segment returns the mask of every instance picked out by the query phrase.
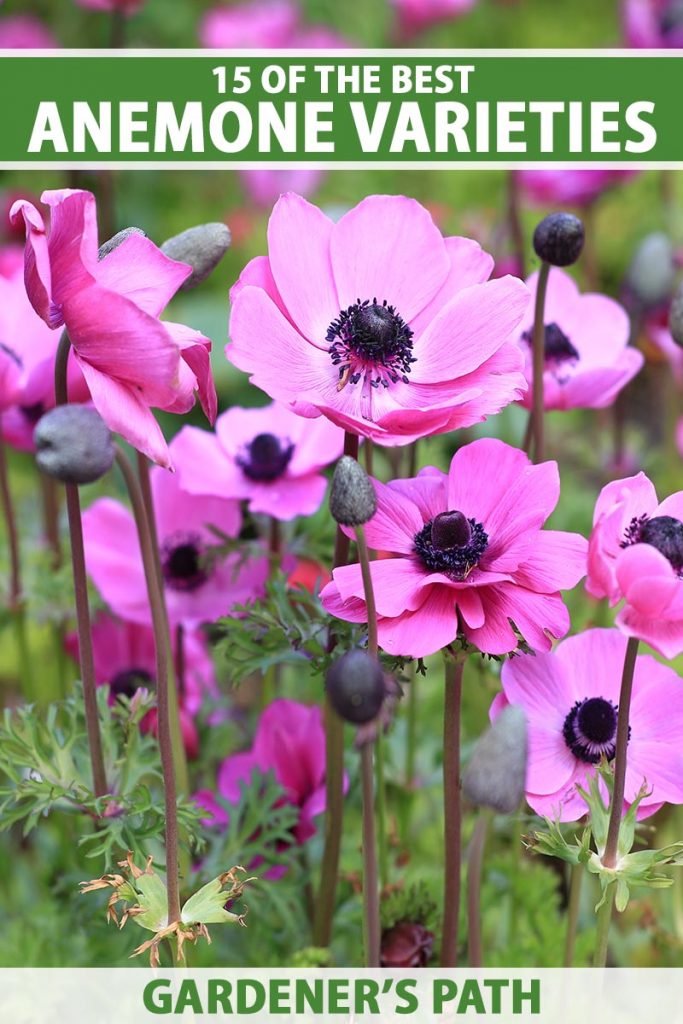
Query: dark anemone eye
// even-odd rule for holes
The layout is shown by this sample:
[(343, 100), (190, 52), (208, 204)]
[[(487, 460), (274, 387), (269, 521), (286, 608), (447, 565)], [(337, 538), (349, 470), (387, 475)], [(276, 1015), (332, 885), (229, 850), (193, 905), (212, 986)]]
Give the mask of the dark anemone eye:
[(591, 764), (596, 764), (604, 757), (609, 761), (614, 757), (616, 746), (616, 738), (618, 715), (618, 708), (609, 701), (601, 697), (593, 697), (577, 702), (572, 708), (566, 718), (563, 727), (563, 735), (568, 748), (578, 759)]
[(479, 563), (488, 546), (488, 537), (482, 525), (473, 519), (468, 519), (460, 510), (450, 510), (434, 517), (414, 536), (415, 552), (426, 569), (445, 573), (455, 580), (464, 580)]
[(263, 433), (256, 436), (249, 444), (245, 445), (236, 458), (237, 463), (248, 478), (255, 481), (270, 482), (279, 478), (285, 473), (294, 452), (294, 445), (269, 433)]
[(178, 532), (165, 540), (161, 549), (162, 572), (167, 586), (171, 589), (182, 591), (193, 591), (206, 582), (210, 575), (210, 570), (206, 561), (203, 542), (198, 534)]
[(154, 681), (150, 673), (144, 669), (133, 667), (128, 669), (120, 671), (111, 679), (109, 684), (111, 693), (116, 696), (124, 696), (131, 699), (139, 688), (143, 687), (149, 689), (153, 688)]
[(326, 336), (333, 365), (338, 368), (339, 376), (338, 391), (348, 384), (355, 385), (364, 377), (374, 387), (387, 387), (400, 381), (407, 384), (411, 366), (416, 361), (412, 354), (413, 333), (394, 307), (385, 300), (380, 303), (375, 298), (357, 302), (340, 313), (337, 319), (330, 324)]

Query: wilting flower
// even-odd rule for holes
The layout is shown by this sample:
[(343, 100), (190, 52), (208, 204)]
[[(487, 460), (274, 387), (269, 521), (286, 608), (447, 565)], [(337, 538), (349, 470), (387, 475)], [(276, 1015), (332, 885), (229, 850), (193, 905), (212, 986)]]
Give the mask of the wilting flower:
[(567, 170), (521, 170), (516, 172), (517, 179), (523, 191), (530, 200), (539, 205), (562, 206), (586, 206), (596, 200), (605, 190), (621, 181), (636, 175), (638, 171), (625, 169), (591, 170), (571, 169)]
[(50, 230), (46, 229), (41, 213), (28, 201), (18, 201), (12, 208), (13, 220), (23, 217), (26, 227), (25, 286), (33, 308), (51, 329), (67, 328), (75, 359), (87, 382), (94, 405), (112, 431), (118, 432), (132, 445), (162, 465), (170, 466), (168, 448), (150, 407), (181, 413), (193, 407), (196, 390), (208, 419), (213, 422), (216, 412), (216, 396), (209, 363), (210, 341), (184, 325), (158, 321), (159, 314), (191, 272), (191, 267), (166, 258), (150, 240), (140, 233), (131, 233), (103, 259), (99, 260), (95, 200), (93, 194), (75, 189), (43, 192), (42, 200), (51, 208)]
[(273, 398), (291, 404), (297, 413), (311, 418), (323, 414), (343, 428), (385, 444), (405, 444), (418, 437), (470, 425), (499, 410), (525, 391), (521, 351), (510, 339), (526, 310), (529, 295), (523, 283), (510, 277), (488, 282), (493, 260), (474, 242), (461, 238), (444, 239), (421, 204), (401, 196), (370, 196), (335, 223), (299, 196), (288, 193), (275, 206), (268, 229), (269, 256), (250, 261), (232, 292), (231, 341), (227, 349), (228, 358)]
[(299, 515), (310, 515), (318, 510), (328, 485), (320, 470), (337, 459), (343, 451), (343, 432), (324, 418), (314, 422), (304, 419), (278, 403), (258, 408), (232, 408), (218, 418), (215, 434), (193, 427), (184, 427), (174, 440), (173, 449), (181, 487), (192, 494), (248, 501), (251, 512), (267, 514), (279, 520), (289, 520)]
[[(193, 496), (182, 490), (176, 476), (156, 468), (151, 475), (166, 601), (172, 624), (196, 625), (230, 614), (235, 605), (242, 604), (262, 594), (268, 572), (267, 557), (247, 558), (236, 552), (226, 553), (220, 548), (221, 538), (236, 537), (241, 520), (238, 502), (216, 498)], [(151, 622), (142, 561), (132, 512), (115, 499), (103, 498), (96, 501), (83, 515), (87, 569), (98, 591), (114, 613), (123, 619), (145, 624)]]
[(454, 19), (466, 13), (474, 7), (478, 0), (392, 0), (398, 20), (399, 33), (404, 37), (408, 37), (434, 24)]
[[(43, 413), (54, 406), (54, 362), (58, 338), (35, 312), (28, 299), (24, 285), (22, 250), (14, 246), (0, 248), (0, 408), (2, 412), (2, 433), (5, 440), (12, 445), (23, 450), (33, 450), (33, 429)], [(69, 396), (72, 401), (86, 401), (89, 396), (80, 369), (74, 361), (69, 364)]]
[(324, 171), (317, 169), (301, 168), (281, 169), (256, 168), (239, 172), (240, 177), (251, 200), (258, 206), (264, 209), (270, 209), (283, 193), (293, 191), (305, 197), (309, 196), (315, 192), (324, 178)]
[[(626, 311), (614, 300), (599, 294), (581, 294), (572, 278), (562, 270), (554, 267), (549, 276), (545, 307), (545, 340), (544, 405), (546, 409), (601, 408), (608, 406), (639, 371), (644, 361), (642, 354), (629, 344), (630, 322)], [(529, 388), (522, 401), (524, 407), (531, 408), (533, 401), (533, 337), (535, 297), (539, 273), (534, 273), (526, 282), (532, 293), (527, 314), (521, 325), (520, 344), (526, 360), (525, 367)]]
[(678, 0), (622, 0), (622, 21), (628, 46), (639, 48), (683, 48), (683, 4)]
[[(520, 706), (527, 716), (529, 747), (526, 800), (537, 813), (565, 821), (577, 820), (587, 813), (587, 805), (575, 787), (587, 788), (588, 781), (603, 758), (610, 762), (615, 754), (619, 696), (627, 639), (614, 629), (594, 629), (563, 641), (551, 653), (514, 658), (502, 665), (502, 692), (492, 704), (491, 717), (495, 718), (508, 703)], [(666, 802), (683, 803), (683, 752), (679, 741), (683, 727), (683, 688), (677, 674), (648, 655), (637, 656), (629, 721), (624, 813), (646, 782), (647, 793), (638, 809), (640, 819), (653, 813)]]
[[(284, 791), (282, 802), (298, 807), (299, 817), (293, 832), (293, 840), (301, 845), (317, 832), (313, 819), (325, 811), (325, 736), (320, 708), (281, 698), (272, 702), (261, 714), (252, 747), (249, 751), (233, 755), (224, 760), (219, 770), (217, 784), (218, 792), (225, 803), (237, 806), (241, 798), (240, 784), (249, 783), (255, 772), (266, 774), (271, 772)], [(209, 812), (207, 823), (222, 826), (226, 825), (229, 816), (210, 790), (204, 790), (195, 795), (195, 800)]]
[(325, 26), (308, 26), (301, 23), (299, 5), (291, 0), (252, 0), (249, 2), (218, 6), (208, 11), (200, 22), (199, 35), (201, 44), (208, 48), (231, 49), (275, 48), (340, 48), (347, 45), (346, 41)]
[(57, 48), (59, 44), (51, 32), (37, 17), (24, 14), (0, 17), (0, 48), (7, 49), (48, 49)]
[[(517, 649), (519, 637), (510, 623), (534, 650), (549, 650), (552, 637), (564, 636), (569, 627), (569, 617), (559, 591), (573, 587), (585, 573), (586, 541), (577, 534), (541, 529), (559, 499), (559, 475), (554, 461), (532, 466), (525, 454), (495, 439), (481, 439), (460, 449), (453, 457), (448, 475), (429, 467), (413, 479), (393, 481), (387, 485), (375, 482), (379, 508), (365, 529), (369, 546), (397, 556), (372, 562), (371, 569), (378, 615), (379, 643), (388, 653), (416, 657), (429, 656), (454, 641), (459, 633), (482, 652), (499, 655)], [(333, 581), (321, 593), (326, 610), (347, 621), (362, 622), (368, 620), (359, 564), (334, 569)]]
[(383, 932), (381, 940), (380, 965), (386, 968), (421, 968), (426, 967), (432, 954), (434, 942), (434, 934), (421, 923), (403, 921)]
[(611, 482), (601, 490), (594, 512), (594, 524), (589, 543), (587, 591), (596, 598), (608, 598), (612, 607), (624, 599), (615, 623), (625, 634), (645, 641), (667, 658), (674, 657), (683, 651), (683, 491), (674, 493), (660, 503), (650, 480), (641, 472), (635, 476)]

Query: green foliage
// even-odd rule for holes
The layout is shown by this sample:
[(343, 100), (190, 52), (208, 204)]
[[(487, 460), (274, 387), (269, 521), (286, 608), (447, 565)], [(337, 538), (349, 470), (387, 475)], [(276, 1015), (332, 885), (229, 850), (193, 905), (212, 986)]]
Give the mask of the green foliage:
[(382, 929), (387, 930), (404, 921), (419, 923), (429, 927), (434, 925), (437, 906), (427, 886), (422, 880), (406, 887), (391, 891), (382, 901), (380, 908)]
[[(109, 706), (105, 687), (98, 690), (97, 699), (106, 776), (111, 790), (109, 795), (97, 798), (91, 790), (91, 770), (82, 692), (79, 688), (72, 696), (43, 710), (30, 705), (5, 710), (0, 731), (0, 795), (0, 831), (22, 822), (24, 837), (31, 833), (41, 819), (54, 812), (74, 814), (92, 819), (92, 826), (83, 830), (77, 843), (85, 848), (87, 857), (102, 857), (110, 860), (129, 849), (145, 855), (156, 841), (162, 838), (165, 825), (158, 746), (152, 736), (140, 733), (139, 721), (151, 706), (151, 698), (138, 696), (131, 701), (121, 700)], [(194, 842), (199, 815), (194, 804), (181, 801), (179, 805), (179, 821), (189, 838)]]

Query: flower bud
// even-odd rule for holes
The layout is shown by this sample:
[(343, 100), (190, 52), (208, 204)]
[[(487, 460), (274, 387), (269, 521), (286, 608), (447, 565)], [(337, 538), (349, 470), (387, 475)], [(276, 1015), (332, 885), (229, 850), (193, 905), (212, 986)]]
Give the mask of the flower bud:
[(584, 243), (584, 227), (582, 221), (574, 215), (563, 212), (557, 212), (547, 216), (536, 227), (533, 237), (533, 248), (541, 260), (553, 266), (564, 267), (575, 263), (581, 253)]
[(380, 960), (380, 966), (390, 968), (422, 968), (426, 966), (432, 954), (434, 942), (434, 934), (422, 924), (403, 921), (383, 933), (381, 941)]
[(673, 339), (678, 345), (683, 346), (683, 285), (681, 285), (675, 293), (671, 302), (668, 321), (669, 329)]
[(377, 499), (373, 484), (362, 466), (352, 457), (344, 455), (338, 460), (333, 476), (330, 500), (330, 511), (337, 524), (352, 527), (363, 525), (373, 517), (377, 509)]
[(463, 778), (463, 794), (474, 804), (490, 807), (503, 814), (510, 814), (518, 808), (524, 796), (527, 764), (527, 727), (525, 715), (520, 706), (508, 705), (499, 715), (476, 743)]
[(326, 691), (331, 704), (340, 717), (353, 724), (362, 725), (374, 719), (380, 712), (385, 695), (385, 683), (383, 671), (378, 661), (360, 649), (353, 649), (340, 657), (330, 665), (326, 677)]
[(137, 227), (132, 226), (121, 230), (101, 245), (98, 251), (98, 260), (101, 261), (120, 245), (129, 237), (136, 234), (145, 236), (145, 232), (141, 229)]
[(36, 449), (36, 461), (40, 471), (65, 483), (82, 484), (94, 482), (107, 473), (112, 466), (115, 454), (110, 431), (97, 411), (93, 407), (78, 404), (58, 406), (42, 416), (35, 428), (33, 437)]
[(227, 225), (221, 222), (213, 222), (192, 227), (165, 241), (160, 248), (167, 257), (190, 265), (193, 272), (183, 284), (180, 290), (191, 290), (203, 282), (212, 272), (222, 259), (231, 243), (231, 234)]
[(671, 241), (664, 232), (656, 232), (645, 237), (637, 247), (626, 275), (626, 283), (630, 292), (640, 306), (646, 309), (656, 307), (668, 301), (675, 284), (676, 269), (674, 251)]

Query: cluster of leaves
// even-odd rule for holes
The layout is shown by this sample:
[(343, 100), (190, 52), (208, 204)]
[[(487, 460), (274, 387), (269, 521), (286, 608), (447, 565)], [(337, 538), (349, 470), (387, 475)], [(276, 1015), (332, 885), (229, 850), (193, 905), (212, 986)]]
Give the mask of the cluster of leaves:
[(381, 917), (381, 923), (383, 930), (388, 930), (405, 921), (420, 923), (427, 927), (435, 926), (437, 906), (427, 886), (422, 880), (405, 888), (394, 889), (383, 898), (380, 909)]
[[(85, 815), (92, 818), (95, 828), (84, 830), (78, 844), (86, 848), (86, 856), (111, 858), (130, 848), (145, 855), (153, 842), (162, 838), (165, 825), (161, 795), (161, 774), (157, 742), (139, 731), (139, 722), (151, 706), (151, 698), (140, 694), (131, 701), (121, 700), (109, 706), (107, 688), (100, 688), (97, 696), (105, 769), (111, 794), (96, 798), (91, 787), (91, 771), (82, 690), (78, 689), (63, 702), (53, 704), (43, 710), (30, 705), (5, 710), (0, 731), (0, 797), (0, 830), (23, 822), (23, 834), (28, 835), (40, 819), (55, 811)], [(193, 804), (180, 800), (178, 809), (179, 821), (190, 842), (196, 845), (199, 811)]]

